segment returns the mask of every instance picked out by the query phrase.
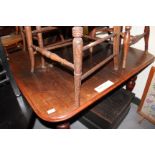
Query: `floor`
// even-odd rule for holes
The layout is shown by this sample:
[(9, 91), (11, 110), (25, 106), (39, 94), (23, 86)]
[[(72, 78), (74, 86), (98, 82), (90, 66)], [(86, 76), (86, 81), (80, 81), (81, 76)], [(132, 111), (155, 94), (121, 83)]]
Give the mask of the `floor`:
[[(127, 116), (126, 117), (122, 122), (118, 128), (119, 129), (155, 129), (155, 125), (152, 124), (148, 121), (144, 119), (142, 121), (142, 117), (137, 113), (137, 105), (136, 105), (132, 103), (131, 106), (131, 108)], [(33, 129), (51, 129), (51, 128), (45, 125), (38, 119), (36, 119), (34, 124)], [(87, 129), (87, 127), (86, 127), (81, 123), (79, 121), (75, 121), (75, 122), (71, 124), (71, 129)]]

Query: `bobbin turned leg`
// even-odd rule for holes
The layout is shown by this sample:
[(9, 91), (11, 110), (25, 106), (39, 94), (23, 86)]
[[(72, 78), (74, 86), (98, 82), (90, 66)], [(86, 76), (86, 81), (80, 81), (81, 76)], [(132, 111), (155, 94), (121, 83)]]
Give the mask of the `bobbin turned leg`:
[(128, 52), (130, 43), (130, 34), (131, 26), (126, 26), (125, 29), (124, 41), (124, 45), (123, 54), (124, 54), (123, 59), (123, 66), (121, 67), (126, 68), (126, 64)]
[(70, 123), (69, 122), (65, 122), (60, 124), (59, 124), (55, 127), (58, 129), (70, 129)]
[(32, 46), (33, 41), (32, 38), (32, 34), (31, 27), (29, 26), (25, 26), (25, 30), (27, 43), (29, 53), (30, 59), (31, 68), (31, 72), (34, 72), (34, 63), (35, 65), (34, 52)]
[[(37, 34), (39, 47), (42, 48), (44, 47), (43, 42), (43, 40), (42, 33), (40, 32)], [(43, 56), (41, 56), (41, 67), (44, 68), (45, 68), (45, 60)], [(41, 26), (36, 26), (37, 31), (38, 30), (41, 30)]]
[(81, 27), (73, 27), (72, 32), (73, 38), (74, 36), (73, 43), (73, 51), (74, 67), (74, 79), (75, 95), (75, 103), (77, 106), (78, 108), (80, 105), (80, 90), (81, 84), (82, 68), (82, 54), (83, 42), (82, 38), (83, 34), (83, 28)]
[(137, 76), (135, 76), (130, 79), (129, 80), (128, 82), (127, 80), (126, 88), (127, 90), (132, 91), (134, 88), (136, 84), (136, 82)]
[(121, 26), (114, 26), (114, 33), (117, 35), (114, 37), (113, 44), (113, 52), (115, 56), (114, 57), (114, 69), (117, 70), (118, 70), (118, 64), (119, 64), (118, 60), (119, 54), (120, 42), (120, 38)]
[(150, 32), (150, 27), (149, 26), (145, 26), (144, 30), (145, 36), (144, 35), (145, 47), (145, 51), (147, 54), (148, 50), (148, 45)]

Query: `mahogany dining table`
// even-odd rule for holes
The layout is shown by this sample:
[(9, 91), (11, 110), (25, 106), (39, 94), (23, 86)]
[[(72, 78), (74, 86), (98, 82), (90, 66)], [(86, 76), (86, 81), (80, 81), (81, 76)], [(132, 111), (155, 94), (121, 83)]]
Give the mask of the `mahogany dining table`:
[[(39, 66), (40, 58), (38, 54), (36, 60), (37, 67), (33, 73), (30, 72), (30, 66), (28, 52), (21, 51), (12, 53), (9, 56), (9, 61), (10, 67), (16, 82), (19, 88), (31, 107), (38, 117), (45, 121), (55, 124), (57, 128), (69, 128), (70, 124), (70, 120), (92, 105), (96, 103), (100, 99), (105, 97), (106, 95), (120, 86), (126, 85), (126, 89), (132, 91), (135, 85), (136, 78), (138, 74), (154, 61), (154, 56), (148, 52), (148, 53), (138, 49), (130, 47), (127, 61), (125, 70), (122, 67), (122, 52), (120, 52), (119, 66), (119, 70), (114, 70), (112, 61), (106, 64), (92, 75), (82, 82), (80, 94), (80, 105), (81, 106), (77, 107), (74, 102), (74, 80), (73, 73), (69, 70), (58, 64), (49, 61), (46, 65), (47, 67), (43, 69)], [(104, 43), (94, 48), (95, 51), (92, 58), (89, 54), (84, 55), (83, 68), (83, 72), (85, 72), (99, 62), (111, 54), (112, 50), (111, 45), (108, 45), (108, 43)], [(72, 47), (71, 46), (58, 49), (55, 52), (63, 57), (68, 60), (72, 61)], [(95, 89), (108, 81), (113, 83), (106, 88), (99, 92)]]

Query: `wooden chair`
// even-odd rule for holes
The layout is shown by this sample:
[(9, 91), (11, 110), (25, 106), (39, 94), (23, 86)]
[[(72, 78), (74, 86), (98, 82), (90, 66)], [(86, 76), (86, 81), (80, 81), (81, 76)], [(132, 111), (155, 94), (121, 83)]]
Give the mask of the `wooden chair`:
[(131, 27), (132, 26), (126, 26), (125, 28), (125, 32), (121, 34), (121, 38), (122, 37), (124, 41), (123, 46), (124, 44), (123, 52), (124, 54), (123, 59), (123, 63), (122, 67), (125, 68), (126, 68), (126, 64), (128, 52), (129, 47), (134, 44), (136, 43), (143, 38), (144, 38), (144, 43), (145, 43), (144, 47), (145, 45), (144, 49), (147, 54), (148, 50), (148, 44), (149, 40), (150, 28), (149, 26), (145, 26), (144, 28), (144, 32), (142, 34), (134, 36), (132, 35), (130, 35)]
[(23, 28), (21, 26), (19, 27), (20, 26), (16, 26), (16, 31), (14, 33), (4, 36), (1, 37), (1, 41), (5, 51), (8, 56), (9, 51), (8, 53), (8, 50), (14, 47), (18, 47), (20, 42), (21, 44), (22, 42), (22, 48), (25, 52), (26, 49), (26, 45), (25, 38), (24, 34), (22, 30)]
[[(112, 27), (108, 26), (91, 26), (88, 28), (89, 34), (88, 33), (89, 37), (96, 39), (100, 39), (100, 34), (103, 38), (104, 34), (105, 36), (108, 35), (109, 35), (116, 32), (117, 30), (117, 35), (119, 35), (118, 38), (119, 38), (119, 42), (118, 46), (119, 44), (118, 50), (122, 49), (120, 48), (121, 46), (121, 39), (120, 35), (122, 31), (122, 26), (116, 26)], [(113, 44), (113, 42), (112, 38), (108, 39), (107, 42), (109, 42), (112, 46)], [(90, 54), (93, 50), (93, 48), (90, 48)], [(117, 28), (119, 29), (115, 30), (113, 29), (117, 27)]]
[[(113, 29), (113, 33), (103, 38), (99, 39), (94, 39), (94, 41), (84, 46), (83, 45), (83, 38), (82, 40), (83, 34), (83, 27), (73, 27), (72, 31), (73, 37), (73, 41), (69, 39), (70, 40), (65, 40), (50, 46), (46, 47), (43, 46), (43, 42), (41, 38), (41, 33), (43, 29), (42, 30), (40, 26), (36, 28), (35, 32), (31, 30), (31, 27), (26, 26), (28, 27), (25, 27), (26, 36), (27, 40), (31, 63), (31, 72), (34, 72), (34, 51), (40, 52), (39, 53), (43, 56), (44, 56), (65, 66), (66, 66), (72, 70), (73, 70), (74, 74), (74, 85), (75, 91), (74, 89), (75, 95), (75, 103), (79, 108), (80, 104), (80, 95), (81, 81), (85, 79), (96, 71), (108, 62), (112, 60), (114, 61), (114, 69), (118, 71), (118, 63), (119, 43), (119, 37), (120, 27), (116, 26)], [(87, 50), (102, 43), (106, 40), (112, 38), (113, 38), (114, 44), (113, 49), (113, 53), (104, 60), (99, 63), (95, 66), (86, 72), (87, 73), (82, 74), (82, 69), (83, 53)], [(67, 46), (72, 44), (73, 48), (73, 63), (57, 55), (57, 54), (50, 51), (49, 50)], [(38, 33), (39, 46), (34, 45), (33, 42), (33, 33)], [(48, 29), (50, 30), (54, 28), (55, 27), (47, 27), (46, 30)]]
[[(38, 44), (39, 49), (40, 48), (43, 48), (47, 50), (52, 50), (62, 47), (67, 46), (72, 44), (71, 39), (66, 39), (66, 41), (61, 33), (58, 33), (59, 38), (60, 36), (60, 41), (59, 41), (55, 43), (49, 44), (45, 46), (44, 42), (43, 33), (47, 33), (51, 31), (58, 31), (59, 29), (58, 27), (54, 27), (50, 26), (46, 27), (36, 26), (36, 29), (32, 30), (33, 29), (29, 26), (25, 26), (26, 40), (27, 38), (28, 49), (30, 57), (31, 67), (31, 72), (34, 72), (35, 62), (35, 55), (37, 50), (35, 50), (34, 46), (36, 47), (33, 42), (33, 39), (37, 40)], [(41, 60), (41, 67), (44, 68), (45, 68), (45, 61), (44, 57), (46, 56), (42, 55)], [(31, 46), (34, 45), (33, 47)]]
[[(136, 43), (143, 38), (144, 38), (145, 46), (144, 50), (146, 51), (144, 52), (148, 52), (148, 45), (150, 29), (149, 26), (145, 26), (144, 29), (144, 33), (143, 33), (139, 35), (135, 35), (137, 36), (130, 35), (131, 27), (132, 26), (125, 26), (125, 30), (126, 31), (122, 32), (123, 28), (123, 26), (120, 26), (119, 30), (120, 36), (119, 46), (121, 46), (121, 41), (123, 38), (123, 59), (122, 68), (126, 69), (126, 64), (128, 52), (130, 46)], [(112, 28), (110, 28), (106, 26), (104, 27), (91, 27), (89, 35), (92, 38), (96, 38), (96, 33), (99, 32), (107, 33), (109, 34), (113, 32), (115, 30)], [(92, 50), (93, 49), (89, 50), (92, 51)], [(119, 49), (121, 49), (120, 47)]]

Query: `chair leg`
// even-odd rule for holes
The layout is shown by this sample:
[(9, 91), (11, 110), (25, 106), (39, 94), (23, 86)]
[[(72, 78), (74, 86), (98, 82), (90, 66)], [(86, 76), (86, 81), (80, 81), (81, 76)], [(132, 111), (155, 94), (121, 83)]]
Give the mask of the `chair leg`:
[(130, 34), (131, 26), (126, 26), (125, 29), (124, 41), (124, 45), (123, 54), (124, 54), (123, 57), (123, 64), (122, 68), (126, 69), (124, 68), (126, 68), (126, 64), (128, 52), (130, 43)]
[(22, 44), (23, 48), (22, 46), (23, 51), (26, 51), (26, 44), (25, 35), (23, 31), (23, 27), (22, 26), (18, 27), (20, 28), (21, 38), (22, 36), (22, 40), (23, 46)]
[(74, 67), (74, 79), (75, 95), (75, 103), (78, 108), (80, 105), (80, 90), (81, 84), (82, 68), (82, 54), (83, 42), (82, 38), (83, 34), (83, 28), (81, 27), (73, 27), (72, 32), (74, 38), (73, 41), (73, 51)]
[[(39, 47), (42, 48), (44, 47), (43, 42), (43, 40), (42, 33), (39, 33), (37, 34)], [(45, 60), (43, 56), (41, 56), (41, 67), (44, 68), (45, 68)], [(38, 30), (41, 30), (41, 26), (36, 26), (37, 31)]]
[(144, 35), (145, 47), (145, 51), (147, 54), (148, 50), (148, 45), (150, 32), (150, 27), (149, 26), (145, 26), (144, 30), (145, 36)]
[(35, 59), (34, 58), (34, 51), (32, 47), (31, 47), (33, 42), (32, 38), (32, 34), (31, 27), (29, 26), (25, 26), (26, 37), (28, 48), (30, 59), (31, 68), (31, 72), (34, 72)]
[[(96, 27), (91, 27), (91, 31), (90, 31), (89, 35), (91, 38), (95, 38), (96, 36)], [(90, 54), (90, 58), (92, 59), (93, 48), (92, 46), (89, 50)]]
[(89, 35), (91, 38), (95, 38), (96, 34), (96, 27), (94, 27), (89, 34)]
[(64, 41), (65, 40), (62, 34), (59, 34), (61, 41)]
[(121, 26), (114, 26), (114, 33), (117, 35), (114, 37), (113, 44), (113, 52), (115, 56), (114, 57), (114, 70), (118, 70), (119, 66), (119, 61), (118, 56), (119, 58), (120, 44), (120, 38)]

